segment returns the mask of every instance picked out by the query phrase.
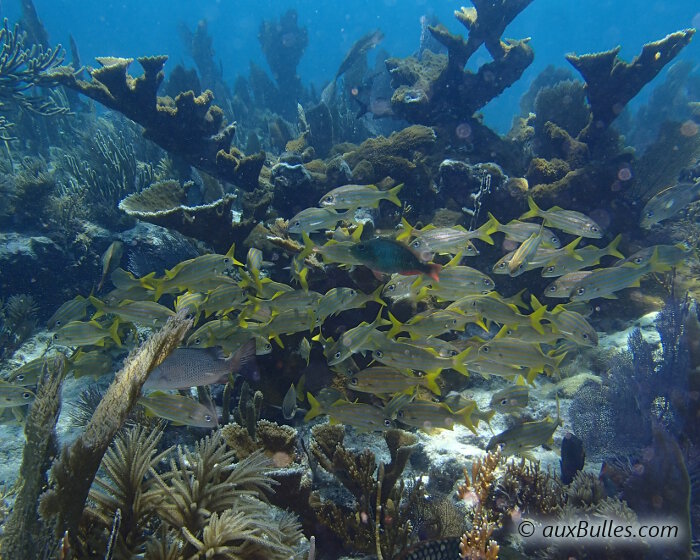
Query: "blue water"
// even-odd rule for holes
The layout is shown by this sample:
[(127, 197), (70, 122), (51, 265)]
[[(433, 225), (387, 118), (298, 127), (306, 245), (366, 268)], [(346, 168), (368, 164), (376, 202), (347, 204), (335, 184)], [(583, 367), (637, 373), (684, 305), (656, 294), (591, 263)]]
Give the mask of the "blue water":
[[(92, 64), (95, 56), (135, 57), (165, 53), (171, 57), (168, 70), (179, 61), (194, 66), (178, 35), (178, 25), (183, 22), (192, 30), (200, 19), (207, 19), (216, 59), (221, 61), (225, 80), (231, 85), (238, 74), (247, 75), (250, 61), (266, 68), (257, 38), (260, 21), (276, 17), (290, 8), (297, 9), (300, 26), (309, 29), (309, 43), (298, 69), (302, 82), (322, 87), (333, 75), (348, 49), (363, 34), (379, 27), (386, 36), (381, 45), (392, 56), (403, 57), (416, 51), (419, 41), (421, 16), (432, 13), (453, 32), (464, 33), (464, 29), (452, 15), (463, 3), (446, 1), (355, 0), (340, 2), (326, 2), (307, 0), (293, 2), (281, 0), (249, 2), (168, 0), (128, 1), (36, 0), (35, 5), (52, 41), (67, 45), (69, 33), (76, 39), (83, 64)], [(700, 4), (697, 0), (613, 1), (534, 0), (514, 21), (503, 36), (518, 39), (530, 36), (536, 59), (517, 83), (485, 108), (486, 123), (502, 132), (507, 131), (518, 108), (518, 99), (535, 76), (549, 64), (568, 67), (564, 54), (572, 52), (580, 54), (605, 50), (622, 45), (621, 56), (627, 61), (639, 53), (642, 45), (681, 29), (700, 26)], [(700, 60), (700, 42), (696, 38), (676, 59)], [(12, 22), (18, 18), (18, 2), (5, 2), (3, 12)], [(665, 70), (632, 103), (641, 104), (657, 82), (664, 80)], [(470, 66), (477, 66), (490, 60), (484, 50), (472, 58)]]

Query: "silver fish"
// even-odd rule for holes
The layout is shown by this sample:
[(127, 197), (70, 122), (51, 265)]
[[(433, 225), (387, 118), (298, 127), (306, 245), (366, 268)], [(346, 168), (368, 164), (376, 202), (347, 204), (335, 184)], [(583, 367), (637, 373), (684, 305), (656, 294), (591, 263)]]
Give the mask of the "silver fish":
[(214, 428), (218, 426), (218, 418), (215, 411), (191, 398), (178, 394), (165, 393), (161, 391), (156, 391), (138, 399), (138, 403), (142, 405), (152, 415), (172, 421), (177, 424), (206, 428)]
[(700, 195), (700, 180), (693, 183), (689, 182), (684, 182), (678, 183), (661, 191), (652, 197), (646, 204), (642, 212), (642, 216), (640, 224), (643, 228), (649, 228), (653, 225), (671, 217), (680, 211), (694, 200)]
[(149, 389), (183, 389), (196, 386), (208, 385), (226, 382), (230, 374), (237, 373), (244, 369), (252, 370), (255, 364), (255, 354), (256, 346), (255, 339), (251, 339), (228, 358), (224, 358), (220, 352), (211, 348), (202, 349), (196, 348), (179, 348), (175, 350), (158, 366), (151, 372), (143, 387)]

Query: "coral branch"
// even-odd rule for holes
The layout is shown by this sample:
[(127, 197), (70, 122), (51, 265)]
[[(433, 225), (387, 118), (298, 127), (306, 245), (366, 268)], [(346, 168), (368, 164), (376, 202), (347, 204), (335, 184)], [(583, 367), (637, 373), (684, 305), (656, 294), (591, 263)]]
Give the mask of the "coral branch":
[(489, 509), (486, 504), (496, 480), (495, 472), (501, 461), (500, 451), (494, 451), (487, 454), (484, 459), (476, 459), (472, 465), (471, 480), (467, 470), (464, 468), (465, 484), (458, 486), (458, 498), (473, 505), (473, 510), (471, 514), (471, 529), (462, 535), (460, 543), (461, 558), (472, 560), (497, 560), (499, 548), (498, 544), (490, 538), (495, 528), (500, 527), (500, 516), (494, 511)]
[(164, 78), (163, 68), (168, 56), (137, 58), (144, 71), (142, 76), (134, 78), (127, 71), (133, 59), (106, 57), (96, 59), (101, 67), (90, 72), (91, 81), (80, 80), (72, 71), (61, 69), (49, 74), (56, 81), (97, 101), (109, 108), (118, 111), (144, 127), (144, 136), (168, 151), (184, 158), (187, 163), (220, 179), (230, 181), (247, 190), (257, 187), (258, 177), (264, 161), (264, 153), (246, 156), (230, 145), (236, 129), (235, 123), (226, 125), (223, 112), (218, 106), (212, 105), (213, 94), (208, 90), (197, 96), (191, 91), (181, 93), (173, 100), (168, 97), (158, 97), (157, 92)]
[[(392, 87), (396, 88), (391, 100), (394, 111), (411, 122), (427, 124), (437, 124), (448, 119), (467, 119), (519, 79), (534, 57), (533, 49), (527, 44), (529, 39), (501, 41), (501, 37), (506, 27), (532, 0), (473, 0), (475, 8), (465, 8), (455, 12), (455, 16), (469, 31), (467, 40), (450, 32), (442, 25), (428, 27), (434, 38), (447, 47), (448, 56), (424, 52), (420, 61), (412, 57), (401, 59), (390, 58), (385, 62), (392, 79)], [(481, 45), (485, 46), (493, 58), (492, 62), (482, 65), (475, 74), (464, 68), (469, 59)]]
[(586, 91), (592, 113), (592, 119), (588, 126), (581, 132), (579, 139), (587, 142), (591, 137), (596, 137), (608, 127), (622, 111), (626, 104), (674, 58), (690, 41), (695, 33), (695, 29), (687, 29), (669, 35), (658, 41), (645, 44), (640, 54), (629, 64), (618, 57), (620, 46), (605, 52), (578, 56), (571, 54), (565, 58), (580, 72), (586, 82)]

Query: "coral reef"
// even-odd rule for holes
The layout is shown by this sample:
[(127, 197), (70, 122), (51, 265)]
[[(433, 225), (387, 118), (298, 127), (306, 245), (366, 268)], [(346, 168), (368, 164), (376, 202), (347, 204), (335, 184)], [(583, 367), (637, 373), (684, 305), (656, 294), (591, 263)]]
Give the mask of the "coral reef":
[[(410, 57), (406, 59), (389, 58), (386, 62), (395, 90), (391, 100), (393, 111), (410, 122), (428, 124), (467, 119), (520, 78), (535, 56), (527, 40), (511, 41), (501, 41), (501, 36), (507, 26), (532, 0), (500, 0), (496, 2), (485, 0), (474, 0), (474, 8), (463, 8), (454, 15), (468, 30), (468, 40), (449, 32), (442, 26), (428, 27), (433, 37), (448, 49), (447, 57), (424, 51), (421, 60)], [(494, 61), (483, 65), (474, 73), (464, 68), (470, 58), (484, 44)]]
[(634, 185), (625, 193), (627, 198), (634, 202), (648, 199), (655, 194), (678, 181), (682, 171), (700, 158), (700, 134), (690, 135), (684, 134), (681, 123), (670, 121), (661, 124), (656, 138), (637, 161), (634, 169), (637, 179)]
[(253, 438), (247, 428), (239, 424), (228, 424), (221, 428), (222, 435), (228, 446), (233, 449), (240, 460), (261, 449), (271, 460), (273, 465), (278, 468), (287, 467), (295, 461), (297, 445), (297, 431), (292, 427), (261, 419), (256, 422)]
[[(212, 38), (208, 31), (208, 25), (206, 20), (200, 20), (194, 32), (190, 31), (184, 23), (179, 28), (180, 36), (183, 42), (188, 49), (198, 69), (201, 82), (206, 88), (211, 90), (222, 107), (226, 107), (226, 103), (230, 103), (231, 93), (223, 78), (222, 66), (214, 61), (214, 51), (212, 45)], [(172, 92), (174, 97), (180, 92), (193, 89), (198, 95), (202, 88), (182, 87)], [(170, 75), (169, 84), (173, 83), (173, 74)], [(199, 86), (199, 79), (196, 84)], [(190, 85), (193, 80), (189, 80)]]
[(167, 60), (166, 56), (138, 58), (144, 71), (143, 75), (135, 79), (127, 73), (133, 59), (112, 58), (108, 57), (97, 59), (101, 67), (90, 72), (91, 81), (80, 80), (72, 71), (57, 69), (50, 75), (56, 81), (83, 94), (120, 113), (144, 127), (144, 135), (170, 153), (180, 156), (191, 165), (221, 179), (233, 182), (245, 190), (254, 190), (264, 159), (264, 154), (245, 156), (231, 144), (235, 131), (235, 124), (225, 125), (223, 111), (212, 103), (213, 94), (208, 90), (196, 97), (192, 91), (180, 93), (174, 100), (157, 96), (157, 92), (164, 78), (163, 67)]
[(144, 345), (132, 352), (101, 400), (85, 430), (70, 447), (64, 447), (52, 468), (50, 488), (41, 496), (40, 511), (44, 519), (54, 518), (57, 538), (67, 532), (74, 548), (79, 545), (75, 538), (82, 513), (90, 488), (103, 456), (115, 435), (138, 399), (143, 384), (152, 370), (160, 363), (181, 343), (192, 324), (183, 311), (170, 318), (164, 327), (151, 336)]
[(76, 154), (65, 154), (63, 163), (68, 173), (58, 198), (81, 200), (87, 208), (88, 217), (107, 228), (118, 228), (128, 222), (118, 208), (119, 203), (124, 197), (140, 191), (153, 180), (154, 172), (153, 168), (138, 161), (127, 130), (97, 131), (92, 140), (92, 147), (87, 157)]

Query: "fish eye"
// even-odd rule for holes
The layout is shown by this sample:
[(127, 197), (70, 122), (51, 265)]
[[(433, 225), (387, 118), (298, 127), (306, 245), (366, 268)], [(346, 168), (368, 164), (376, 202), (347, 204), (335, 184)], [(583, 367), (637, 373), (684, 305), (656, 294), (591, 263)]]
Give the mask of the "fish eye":
[(331, 202), (333, 200), (333, 196), (329, 195), (330, 196), (327, 196), (323, 199), (327, 202)]
[(224, 263), (225, 264), (229, 264), (231, 262), (229, 258), (227, 256), (226, 259), (225, 257), (223, 261)]
[(555, 266), (548, 266), (546, 270), (547, 272), (551, 272), (555, 271)]
[(522, 263), (518, 266), (518, 270), (522, 270), (524, 267), (524, 263)]
[(551, 243), (555, 245), (559, 242), (559, 239), (555, 236), (553, 236), (550, 240)]
[(582, 337), (584, 340), (588, 340), (589, 336), (587, 333), (583, 333), (582, 336)]
[(352, 296), (356, 296), (357, 294), (357, 293), (354, 289), (350, 289), (349, 294)]
[(346, 371), (346, 375), (349, 376), (353, 374), (355, 372), (351, 369), (349, 367)]
[(654, 215), (653, 210), (652, 212), (651, 210), (647, 212), (646, 215), (649, 218), (653, 216)]
[(212, 420), (212, 416), (208, 414), (207, 413), (204, 417), (204, 420), (207, 422), (211, 422)]
[(379, 358), (382, 358), (384, 354), (383, 353), (381, 350), (376, 350), (375, 352), (375, 356)]
[(26, 392), (22, 394), (22, 397), (27, 400), (31, 398), (32, 396), (32, 394), (28, 392)]
[(506, 265), (508, 263), (504, 262), (502, 262), (498, 264), (498, 268), (503, 269)]
[(557, 291), (557, 287), (553, 285), (554, 286), (550, 286), (549, 291), (551, 292), (555, 292)]
[(301, 225), (300, 221), (295, 221), (293, 225), (295, 226), (299, 226)]
[(341, 356), (341, 352), (339, 351), (335, 353), (334, 356), (335, 359), (339, 359)]
[(394, 291), (396, 287), (394, 284), (391, 284), (387, 287), (388, 291)]
[(490, 349), (489, 348), (488, 346), (482, 346), (481, 349), (482, 352), (487, 353), (488, 353)]
[(583, 295), (585, 292), (585, 288), (581, 287), (577, 289), (577, 294), (579, 295)]
[(195, 339), (194, 342), (195, 345), (200, 345), (201, 343), (201, 337), (200, 339), (199, 337)]
[(458, 352), (454, 350), (450, 350), (449, 352), (449, 356), (453, 357), (458, 355)]
[(63, 321), (57, 320), (55, 323), (56, 326), (61, 326), (62, 322)]
[(20, 381), (20, 382), (24, 381), (25, 377), (24, 374), (19, 374), (15, 379), (16, 381)]
[(599, 228), (597, 226), (593, 225), (591, 225), (590, 229), (594, 232), (598, 232), (599, 230)]
[(393, 422), (389, 419), (384, 419), (384, 425), (387, 427), (391, 427), (392, 423)]
[(500, 402), (500, 404), (504, 406), (508, 404), (508, 400), (507, 398), (503, 398)]
[(637, 264), (641, 264), (643, 262), (643, 258), (639, 257), (638, 257), (634, 259), (634, 263)]
[(350, 384), (355, 385), (359, 384), (358, 383), (358, 378), (354, 377), (350, 380)]

